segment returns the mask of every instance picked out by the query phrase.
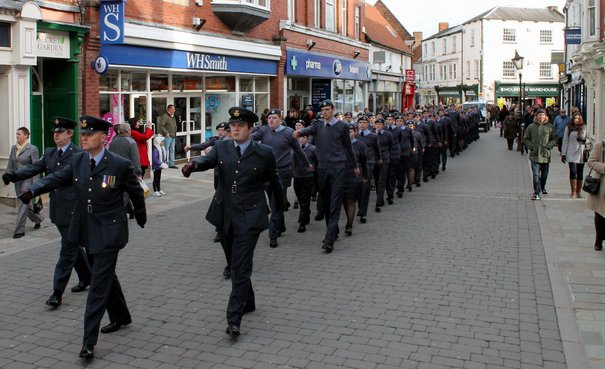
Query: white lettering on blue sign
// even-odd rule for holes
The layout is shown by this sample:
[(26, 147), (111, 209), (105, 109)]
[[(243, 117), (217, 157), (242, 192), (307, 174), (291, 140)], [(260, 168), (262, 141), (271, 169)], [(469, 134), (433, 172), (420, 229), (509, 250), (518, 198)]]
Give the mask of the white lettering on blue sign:
[(228, 71), (228, 64), (227, 60), (225, 56), (214, 56), (205, 54), (191, 53), (186, 53), (187, 62), (187, 66), (189, 69), (210, 70)]
[(307, 59), (305, 65), (307, 70), (310, 69), (322, 70), (321, 64), (320, 62), (314, 61)]
[(121, 44), (124, 40), (124, 35), (123, 31), (124, 25), (124, 6), (123, 2), (116, 2), (114, 3), (109, 3), (101, 4), (101, 10), (100, 14), (101, 22), (101, 44)]
[(359, 74), (359, 69), (358, 67), (353, 65), (349, 65), (349, 72), (353, 74)]

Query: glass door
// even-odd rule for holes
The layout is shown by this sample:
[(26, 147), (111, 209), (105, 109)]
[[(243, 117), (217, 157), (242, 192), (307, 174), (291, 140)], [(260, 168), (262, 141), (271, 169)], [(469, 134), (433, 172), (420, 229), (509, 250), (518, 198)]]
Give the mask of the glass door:
[(202, 141), (203, 126), (202, 113), (202, 96), (180, 96), (174, 97), (175, 114), (175, 118), (177, 126), (177, 136), (175, 144), (175, 159), (185, 159), (190, 155), (183, 150), (186, 145), (196, 144)]

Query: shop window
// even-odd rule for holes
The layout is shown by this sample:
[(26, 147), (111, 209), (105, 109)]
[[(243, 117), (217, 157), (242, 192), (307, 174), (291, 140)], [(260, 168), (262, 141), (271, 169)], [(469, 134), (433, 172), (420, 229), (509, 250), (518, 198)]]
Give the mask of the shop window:
[(142, 92), (147, 91), (147, 73), (125, 73), (123, 72), (121, 76), (122, 82), (122, 90), (127, 91), (140, 91)]
[(7, 22), (0, 22), (0, 47), (11, 47), (11, 24)]
[(254, 79), (252, 78), (240, 78), (240, 92), (254, 92)]
[(117, 91), (118, 89), (118, 71), (112, 70), (105, 74), (100, 76), (99, 81), (99, 90), (102, 91)]
[(356, 40), (359, 40), (360, 38), (361, 29), (360, 22), (360, 7), (356, 6), (354, 10), (354, 32), (355, 32), (354, 36)]
[(235, 92), (235, 76), (217, 76), (213, 77), (206, 77), (206, 90), (210, 91)]
[(172, 92), (197, 91), (203, 91), (203, 78), (191, 75), (172, 75)]
[(332, 100), (334, 104), (335, 110), (338, 112), (342, 112), (344, 107), (344, 80), (333, 80), (333, 87)]
[[(359, 111), (363, 111), (363, 109), (367, 106), (364, 106), (365, 101), (364, 94), (364, 89), (365, 83), (361, 81), (355, 81), (354, 94), (354, 103), (353, 110), (354, 112)], [(358, 109), (355, 108), (357, 107)]]
[(269, 92), (269, 78), (264, 77), (262, 78), (255, 78), (255, 91), (258, 92)]
[(169, 84), (168, 79), (168, 75), (162, 74), (152, 74), (150, 77), (150, 89), (152, 92), (155, 91), (168, 91)]
[(321, 26), (321, 0), (314, 0), (314, 24), (315, 28), (320, 28)]

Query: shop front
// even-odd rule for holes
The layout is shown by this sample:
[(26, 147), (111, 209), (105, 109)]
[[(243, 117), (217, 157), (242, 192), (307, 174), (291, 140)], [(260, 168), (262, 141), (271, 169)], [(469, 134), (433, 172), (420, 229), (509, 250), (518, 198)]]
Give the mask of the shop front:
[(394, 77), (389, 75), (378, 74), (373, 70), (373, 79), (370, 85), (370, 95), (373, 95), (374, 106), (368, 105), (369, 109), (374, 112), (381, 112), (395, 110), (399, 110), (401, 103), (401, 97), (402, 87), (401, 78)]
[(254, 111), (260, 116), (265, 109), (269, 108), (270, 96), (270, 78), (276, 75), (278, 54), (273, 60), (251, 58), (226, 54), (219, 54), (128, 45), (102, 45), (98, 61), (107, 68), (99, 78), (99, 109), (102, 116), (114, 123), (123, 122), (132, 117), (157, 124), (159, 117), (165, 112), (167, 105), (172, 104), (176, 109), (175, 116), (177, 123), (177, 138), (175, 146), (175, 155), (178, 160), (191, 155), (184, 151), (184, 146), (202, 142), (215, 134), (215, 126), (229, 118), (228, 110), (233, 106), (242, 106)]
[(435, 90), (437, 92), (438, 98), (439, 103), (443, 105), (458, 104), (462, 103), (462, 97), (461, 90), (460, 86), (449, 87), (437, 86), (436, 85)]
[(286, 61), (285, 72), (287, 83), (284, 84), (286, 101), (288, 109), (302, 110), (306, 106), (311, 105), (315, 113), (319, 112), (319, 104), (326, 99), (331, 99), (337, 111), (344, 112), (362, 111), (367, 106), (367, 85), (371, 78), (370, 65), (369, 63), (320, 54), (316, 54), (297, 50), (288, 49), (286, 53)]
[[(557, 103), (560, 96), (560, 87), (556, 84), (523, 84), (523, 105), (526, 106), (540, 105), (543, 107), (547, 107), (556, 103)], [(508, 106), (519, 103), (519, 94), (520, 90), (518, 84), (505, 84), (496, 82), (495, 89), (495, 97), (499, 105), (502, 103)]]

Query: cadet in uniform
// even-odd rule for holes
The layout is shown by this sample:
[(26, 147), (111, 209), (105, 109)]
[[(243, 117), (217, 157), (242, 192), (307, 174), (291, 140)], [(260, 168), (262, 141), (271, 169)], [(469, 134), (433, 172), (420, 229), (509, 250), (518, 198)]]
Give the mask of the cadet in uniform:
[(378, 137), (379, 148), (381, 155), (381, 163), (376, 165), (375, 166), (373, 175), (376, 188), (376, 202), (375, 211), (380, 213), (382, 205), (384, 207), (384, 194), (386, 187), (387, 177), (391, 154), (392, 146), (392, 136), (390, 132), (384, 130), (385, 121), (382, 119), (377, 119), (375, 122), (376, 133)]
[(347, 161), (345, 177), (345, 182), (343, 194), (343, 205), (347, 219), (345, 227), (345, 234), (351, 237), (356, 208), (356, 204), (361, 198), (363, 183), (368, 181), (369, 177), (367, 162), (366, 144), (356, 139), (357, 127), (351, 123), (346, 123), (350, 133), (351, 142), (353, 150), (356, 156), (356, 161), (361, 168), (362, 175), (360, 176), (355, 174), (355, 168), (357, 168), (355, 162), (351, 160)]
[(387, 114), (386, 125), (388, 130), (392, 136), (392, 142), (389, 166), (387, 177), (387, 201), (389, 204), (393, 204), (397, 178), (400, 170), (401, 152), (401, 146), (402, 132), (401, 128), (396, 125), (395, 120), (395, 114)]
[(218, 167), (219, 185), (205, 218), (221, 231), (220, 239), (224, 249), (231, 253), (231, 276), (232, 288), (226, 313), (228, 325), (225, 332), (234, 340), (240, 335), (240, 327), (243, 314), (255, 310), (255, 298), (250, 277), (253, 269), (253, 255), (260, 233), (269, 227), (267, 215), (269, 211), (265, 194), (266, 182), (274, 195), (277, 207), (284, 207), (283, 190), (276, 166), (276, 159), (270, 146), (253, 141), (251, 137), (254, 123), (258, 121), (258, 116), (246, 108), (234, 107), (229, 110), (230, 118), (231, 140), (218, 141), (208, 155), (195, 158), (184, 166), (182, 170), (183, 175), (188, 178), (192, 172), (203, 171)]
[[(59, 230), (61, 237), (61, 247), (59, 259), (55, 267), (53, 283), (53, 293), (45, 304), (56, 308), (62, 304), (62, 296), (69, 280), (72, 268), (76, 270), (80, 282), (72, 288), (72, 292), (83, 292), (90, 283), (90, 269), (85, 252), (78, 244), (74, 244), (69, 241), (68, 234), (72, 211), (76, 197), (76, 190), (74, 186), (60, 188), (50, 192), (49, 214), (51, 221)], [(4, 183), (16, 182), (39, 175), (41, 173), (52, 174), (70, 163), (75, 153), (83, 151), (71, 142), (76, 122), (67, 118), (55, 117), (53, 121), (53, 137), (56, 147), (47, 148), (42, 158), (29, 166), (12, 174), (6, 173), (2, 176)]]
[(128, 193), (134, 205), (136, 221), (142, 228), (146, 222), (146, 214), (144, 194), (130, 161), (105, 149), (103, 144), (111, 124), (99, 118), (88, 116), (81, 116), (80, 135), (82, 147), (86, 152), (74, 154), (70, 164), (35, 183), (30, 189), (23, 192), (19, 197), (25, 202), (29, 202), (32, 197), (60, 188), (72, 186), (76, 189), (76, 197), (69, 234), (69, 241), (77, 245), (84, 245), (88, 253), (92, 272), (85, 313), (83, 346), (79, 357), (89, 360), (94, 359), (94, 347), (97, 342), (100, 324), (106, 309), (111, 323), (100, 329), (103, 334), (113, 332), (131, 323), (131, 317), (115, 271), (118, 253), (128, 242), (128, 221), (126, 211), (123, 205), (123, 193)]
[(368, 126), (368, 118), (362, 115), (358, 119), (358, 130), (357, 139), (366, 145), (368, 173), (368, 180), (363, 182), (361, 198), (359, 202), (359, 214), (361, 223), (366, 223), (368, 219), (366, 219), (371, 189), (371, 178), (374, 172), (374, 168), (376, 164), (380, 165), (382, 163), (381, 154), (378, 137), (375, 133), (371, 132)]

